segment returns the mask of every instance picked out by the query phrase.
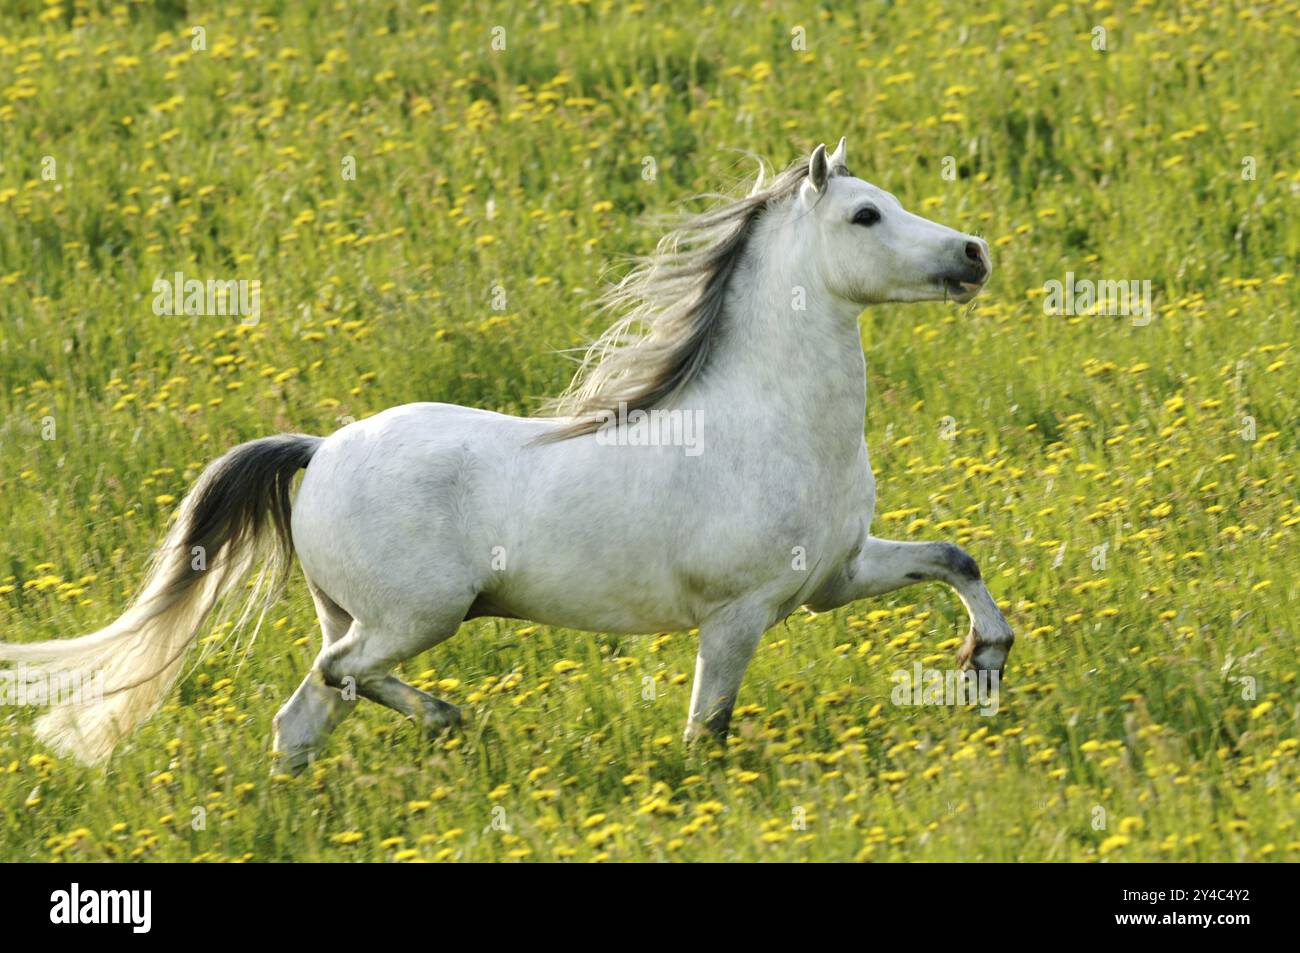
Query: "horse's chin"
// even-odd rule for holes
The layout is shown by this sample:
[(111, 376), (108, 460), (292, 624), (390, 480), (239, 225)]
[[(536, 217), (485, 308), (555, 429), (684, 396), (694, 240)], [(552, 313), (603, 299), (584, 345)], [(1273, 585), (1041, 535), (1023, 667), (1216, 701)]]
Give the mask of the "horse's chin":
[(967, 303), (977, 296), (983, 287), (982, 283), (965, 282), (954, 279), (943, 279), (943, 288), (946, 300), (950, 300), (960, 304)]

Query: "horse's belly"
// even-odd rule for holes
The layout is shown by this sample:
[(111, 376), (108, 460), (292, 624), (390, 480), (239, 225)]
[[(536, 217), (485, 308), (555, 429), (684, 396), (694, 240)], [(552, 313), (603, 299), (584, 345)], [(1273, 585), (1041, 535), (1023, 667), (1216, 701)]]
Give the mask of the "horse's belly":
[(495, 608), (498, 613), (551, 625), (588, 631), (643, 633), (688, 629), (698, 624), (695, 607), (673, 568), (667, 545), (651, 529), (643, 529), (644, 536), (634, 539), (588, 533), (531, 533), (512, 550), (503, 554), (502, 571), (488, 581), (481, 604)]
[(674, 612), (657, 602), (642, 606), (631, 603), (624, 593), (610, 594), (608, 598), (602, 598), (601, 594), (588, 592), (577, 598), (558, 589), (544, 589), (536, 592), (516, 591), (504, 596), (484, 593), (471, 608), (470, 616), (500, 616), (582, 631), (628, 634), (644, 634), (685, 630), (696, 625), (695, 621), (680, 611)]

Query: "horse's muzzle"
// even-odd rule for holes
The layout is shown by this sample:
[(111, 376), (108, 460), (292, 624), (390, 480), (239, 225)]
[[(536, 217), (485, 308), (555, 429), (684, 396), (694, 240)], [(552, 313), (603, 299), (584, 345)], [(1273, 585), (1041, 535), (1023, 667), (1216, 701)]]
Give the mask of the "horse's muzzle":
[(987, 243), (977, 238), (963, 237), (959, 242), (954, 266), (941, 277), (945, 290), (951, 298), (961, 303), (968, 301), (974, 297), (984, 285), (991, 271), (991, 264)]

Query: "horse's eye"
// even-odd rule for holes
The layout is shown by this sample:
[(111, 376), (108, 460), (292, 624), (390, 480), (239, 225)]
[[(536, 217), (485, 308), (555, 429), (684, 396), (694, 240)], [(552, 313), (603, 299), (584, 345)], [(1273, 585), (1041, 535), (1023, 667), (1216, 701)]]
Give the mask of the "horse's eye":
[(868, 205), (861, 208), (856, 212), (851, 222), (856, 225), (869, 226), (873, 225), (880, 221), (881, 217), (880, 213), (876, 207)]

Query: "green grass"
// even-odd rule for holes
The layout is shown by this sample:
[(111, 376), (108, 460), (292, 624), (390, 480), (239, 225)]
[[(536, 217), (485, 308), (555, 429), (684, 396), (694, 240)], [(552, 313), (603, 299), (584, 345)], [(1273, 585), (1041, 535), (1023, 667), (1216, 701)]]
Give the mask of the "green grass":
[[(893, 670), (950, 663), (965, 613), (942, 587), (917, 588), (814, 618), (800, 612), (768, 634), (747, 677), (729, 751), (681, 747), (695, 637), (620, 638), (480, 620), (404, 670), (466, 709), (466, 730), (434, 746), (388, 711), (365, 705), (334, 735), (326, 758), (298, 780), (268, 775), (270, 718), (310, 665), (319, 636), (300, 576), (245, 656), (215, 650), (102, 773), (52, 758), (34, 742), (26, 709), (0, 712), (0, 859), (663, 859), (1295, 860), (1297, 856), (1297, 489), (1296, 260), (1300, 245), (1296, 4), (1077, 5), (861, 4), (841, 13), (780, 1), (756, 13), (611, 3), (499, 4), (488, 14), (431, 4), (155, 3), (45, 5), (24, 0), (0, 18), (0, 513), (0, 636), (13, 641), (68, 637), (100, 627), (124, 607), (176, 502), (205, 463), (236, 442), (288, 428), (320, 433), (398, 403), (432, 399), (529, 414), (565, 384), (573, 366), (559, 351), (595, 336), (605, 321), (591, 307), (612, 262), (653, 247), (657, 216), (753, 172), (746, 149), (778, 163), (846, 134), (853, 168), (926, 216), (987, 237), (996, 261), (990, 289), (968, 308), (931, 304), (869, 311), (861, 321), (871, 375), (867, 435), (879, 484), (879, 533), (958, 541), (972, 552), (1018, 633), (999, 714), (890, 705)], [(152, 283), (174, 273), (262, 282), (262, 321), (154, 315)], [(1151, 280), (1158, 315), (1144, 328), (1122, 317), (1044, 315), (1044, 282), (1079, 277)], [(1107, 28), (1107, 52), (1091, 48), (1096, 25)], [(506, 50), (491, 50), (493, 26), (505, 27)]]

